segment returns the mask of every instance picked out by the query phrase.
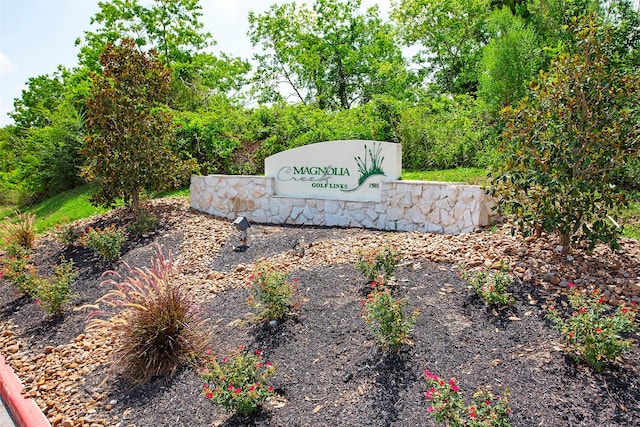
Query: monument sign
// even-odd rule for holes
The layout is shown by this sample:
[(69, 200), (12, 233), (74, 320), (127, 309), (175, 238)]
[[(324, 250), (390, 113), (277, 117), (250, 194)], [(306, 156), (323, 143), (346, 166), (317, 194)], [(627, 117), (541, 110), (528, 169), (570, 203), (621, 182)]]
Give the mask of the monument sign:
[(338, 140), (307, 145), (278, 153), (265, 159), (265, 176), (274, 178), (274, 193), (278, 196), (286, 196), (361, 201), (381, 201), (380, 183), (384, 179), (395, 180), (400, 178), (402, 170), (402, 153), (400, 144), (378, 141), (356, 140)]

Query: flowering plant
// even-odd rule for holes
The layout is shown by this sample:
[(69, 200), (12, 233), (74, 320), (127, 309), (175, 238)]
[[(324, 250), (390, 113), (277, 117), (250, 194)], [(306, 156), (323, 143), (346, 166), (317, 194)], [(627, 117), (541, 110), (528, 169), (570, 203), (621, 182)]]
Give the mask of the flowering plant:
[(483, 426), (510, 427), (509, 418), (511, 409), (508, 403), (508, 394), (507, 390), (502, 396), (495, 396), (491, 393), (486, 391), (479, 391), (474, 394), (474, 399), (472, 405), (466, 406), (464, 402), (455, 378), (446, 381), (425, 369), (424, 373), (428, 389), (424, 396), (430, 401), (430, 405), (427, 409), (428, 413), (435, 417), (437, 422), (447, 422), (450, 427), (478, 427)]
[(502, 271), (498, 271), (492, 272), (481, 268), (471, 272), (461, 270), (460, 276), (466, 281), (477, 294), (486, 304), (500, 307), (512, 305), (516, 302), (507, 291), (508, 286), (513, 282), (513, 276)]
[(369, 252), (360, 252), (356, 267), (367, 279), (370, 282), (376, 281), (379, 283), (386, 283), (393, 275), (397, 266), (401, 259), (400, 252), (388, 245), (379, 250), (374, 249)]
[(241, 415), (246, 415), (255, 411), (261, 403), (274, 394), (273, 387), (265, 384), (266, 380), (275, 373), (275, 365), (269, 361), (263, 362), (262, 353), (259, 349), (252, 353), (245, 351), (244, 346), (240, 346), (228, 357), (222, 358), (220, 362), (213, 356), (205, 363), (200, 375), (203, 381), (203, 395), (208, 399), (223, 406), (228, 410), (233, 411)]
[(287, 273), (276, 269), (273, 264), (264, 259), (254, 264), (253, 272), (249, 277), (249, 290), (251, 294), (247, 301), (250, 306), (260, 311), (260, 317), (266, 320), (278, 320), (283, 318), (288, 312), (293, 303), (294, 298), (297, 292), (297, 280), (290, 281), (287, 277)]
[[(613, 361), (622, 353), (632, 350), (633, 340), (621, 337), (622, 333), (634, 330), (636, 326), (634, 320), (637, 311), (634, 304), (630, 307), (622, 305), (612, 312), (597, 290), (591, 292), (583, 293), (573, 290), (568, 297), (572, 310), (571, 315), (565, 318), (553, 305), (547, 308), (547, 316), (562, 335), (568, 353), (577, 361), (582, 361), (593, 367), (597, 371), (601, 371), (603, 361)], [(570, 284), (571, 289), (574, 284)]]
[(409, 333), (414, 328), (419, 311), (415, 309), (411, 316), (405, 316), (406, 299), (396, 300), (391, 296), (390, 290), (382, 285), (375, 282), (371, 285), (375, 288), (368, 296), (367, 300), (362, 302), (363, 308), (361, 315), (370, 328), (378, 344), (386, 350), (393, 350), (397, 351), (405, 344), (409, 343)]
[(12, 242), (6, 249), (6, 257), (3, 258), (2, 273), (2, 277), (7, 280), (20, 292), (25, 295), (32, 295), (35, 290), (36, 275), (34, 266), (29, 263), (29, 258), (32, 251)]

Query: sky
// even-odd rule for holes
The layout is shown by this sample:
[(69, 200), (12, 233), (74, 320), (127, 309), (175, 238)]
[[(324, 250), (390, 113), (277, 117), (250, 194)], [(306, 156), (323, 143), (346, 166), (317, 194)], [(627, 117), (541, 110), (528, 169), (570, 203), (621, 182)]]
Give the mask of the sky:
[[(90, 19), (99, 11), (98, 0), (0, 0), (0, 128), (13, 122), (7, 114), (13, 110), (13, 100), (20, 97), (28, 79), (34, 77), (55, 72), (60, 64), (70, 69), (76, 66), (79, 47), (75, 45), (75, 39), (84, 37), (84, 31), (91, 30)], [(247, 18), (249, 11), (262, 14), (272, 3), (287, 3), (294, 0), (201, 0), (203, 31), (209, 31), (218, 44), (212, 48), (213, 53), (224, 52), (249, 60), (253, 55), (253, 50), (247, 34), (249, 28)], [(379, 4), (383, 17), (387, 15), (390, 5), (390, 0), (362, 0), (363, 7)]]

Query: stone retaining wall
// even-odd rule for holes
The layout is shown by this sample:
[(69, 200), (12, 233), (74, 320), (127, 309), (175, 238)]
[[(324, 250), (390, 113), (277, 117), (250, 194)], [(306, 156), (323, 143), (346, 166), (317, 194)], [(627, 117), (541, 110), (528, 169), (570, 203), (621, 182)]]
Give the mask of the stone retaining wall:
[(380, 202), (361, 201), (346, 201), (316, 198), (295, 198), (274, 195), (274, 179), (268, 177), (248, 176), (210, 175), (206, 176), (191, 176), (190, 196), (192, 208), (232, 220), (239, 216), (245, 216), (250, 222), (270, 224), (289, 224), (369, 228), (387, 230), (432, 232), (452, 234), (467, 233), (492, 223), (496, 216), (492, 208), (496, 202), (478, 186), (449, 183), (393, 180), (381, 182), (382, 197)]

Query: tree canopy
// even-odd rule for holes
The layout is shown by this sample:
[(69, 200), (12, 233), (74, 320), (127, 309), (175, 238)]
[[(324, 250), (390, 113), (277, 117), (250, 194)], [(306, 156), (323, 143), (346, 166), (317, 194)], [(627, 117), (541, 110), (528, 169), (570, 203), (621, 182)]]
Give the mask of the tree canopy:
[(87, 156), (87, 163), (83, 170), (84, 177), (98, 185), (98, 190), (92, 200), (100, 205), (111, 206), (120, 197), (137, 209), (143, 192), (166, 190), (178, 184), (183, 184), (188, 173), (187, 165), (179, 161), (173, 149), (173, 125), (171, 115), (161, 109), (169, 93), (171, 80), (171, 70), (165, 67), (154, 50), (147, 53), (141, 51), (133, 39), (124, 39), (119, 46), (108, 43), (100, 59), (103, 70), (102, 74), (93, 73), (92, 77), (91, 94), (87, 104), (87, 122), (88, 132), (82, 153)]
[(258, 64), (256, 75), (257, 90), (262, 100), (273, 101), (285, 98), (308, 104), (315, 104), (324, 109), (344, 109), (367, 103), (377, 94), (404, 97), (410, 84), (410, 78), (401, 51), (394, 38), (395, 31), (391, 25), (383, 22), (377, 7), (370, 8), (364, 13), (359, 12), (361, 0), (350, 0), (343, 2), (336, 0), (317, 0), (311, 8), (294, 2), (280, 5), (275, 4), (264, 14), (249, 13), (249, 21), (251, 28), (249, 34), (254, 47), (260, 46), (263, 52), (255, 55)]

